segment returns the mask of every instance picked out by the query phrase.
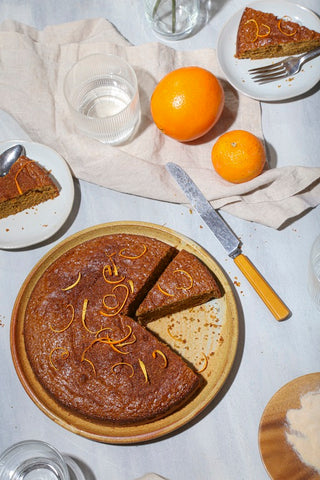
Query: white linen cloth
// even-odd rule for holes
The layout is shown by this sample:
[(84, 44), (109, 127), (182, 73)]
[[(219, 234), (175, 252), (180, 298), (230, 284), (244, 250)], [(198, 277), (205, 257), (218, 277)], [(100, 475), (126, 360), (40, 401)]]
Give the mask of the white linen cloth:
[[(187, 203), (186, 199), (165, 168), (166, 162), (173, 161), (181, 165), (187, 171), (214, 206), (244, 219), (261, 223), (274, 228), (280, 228), (285, 222), (320, 203), (320, 168), (302, 167), (297, 166), (267, 169), (258, 177), (251, 181), (237, 185), (225, 181), (216, 174), (211, 164), (211, 149), (218, 136), (228, 130), (239, 129), (248, 130), (262, 139), (260, 103), (240, 94), (226, 81), (219, 67), (214, 49), (204, 49), (192, 51), (178, 51), (160, 43), (151, 43), (138, 46), (131, 46), (106, 19), (91, 19), (47, 27), (41, 31), (9, 19), (0, 25), (0, 108), (13, 116), (33, 141), (48, 145), (61, 154), (69, 165), (75, 177), (122, 192), (170, 202)], [(113, 53), (124, 57), (135, 69), (138, 79), (142, 109), (142, 121), (136, 137), (125, 145), (117, 147), (108, 146), (78, 133), (72, 123), (63, 93), (63, 80), (71, 65), (82, 57), (94, 53)], [(221, 80), (225, 93), (225, 107), (221, 118), (212, 131), (202, 138), (191, 143), (183, 144), (163, 135), (153, 123), (149, 107), (151, 95), (158, 81), (171, 70), (187, 65), (199, 65), (211, 71)]]

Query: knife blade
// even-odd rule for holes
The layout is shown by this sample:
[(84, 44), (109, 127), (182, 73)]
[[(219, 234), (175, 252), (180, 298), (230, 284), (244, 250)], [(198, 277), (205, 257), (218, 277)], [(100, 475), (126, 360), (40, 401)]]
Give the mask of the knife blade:
[(204, 196), (198, 187), (186, 172), (178, 165), (172, 162), (167, 162), (166, 167), (169, 172), (176, 181), (193, 207), (198, 213), (233, 260), (277, 320), (280, 321), (288, 317), (290, 311), (248, 258), (241, 252), (240, 241), (218, 212), (213, 207)]

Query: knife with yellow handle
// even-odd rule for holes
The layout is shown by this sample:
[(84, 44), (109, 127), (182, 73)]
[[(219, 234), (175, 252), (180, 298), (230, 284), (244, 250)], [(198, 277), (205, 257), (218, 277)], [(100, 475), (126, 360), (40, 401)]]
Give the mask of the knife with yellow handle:
[(239, 240), (223, 219), (210, 204), (196, 185), (186, 172), (181, 167), (174, 163), (170, 162), (165, 166), (183, 191), (190, 203), (205, 222), (225, 249), (227, 253), (233, 260), (277, 320), (280, 321), (288, 317), (290, 311), (248, 258), (241, 252)]

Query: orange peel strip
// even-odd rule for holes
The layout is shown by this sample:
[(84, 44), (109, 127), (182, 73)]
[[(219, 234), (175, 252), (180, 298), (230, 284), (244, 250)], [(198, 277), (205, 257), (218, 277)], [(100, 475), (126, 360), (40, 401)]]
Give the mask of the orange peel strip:
[(134, 369), (132, 365), (132, 364), (125, 362), (119, 362), (112, 365), (111, 369), (114, 373), (114, 369), (116, 366), (123, 365), (128, 366), (132, 371), (130, 375), (129, 374), (129, 378), (133, 377), (134, 373)]
[(290, 37), (290, 36), (294, 36), (297, 32), (297, 30), (295, 30), (291, 33), (287, 33), (282, 29), (281, 24), (281, 23), (283, 19), (279, 19), (278, 23), (277, 24), (279, 31), (283, 34)]
[(132, 335), (133, 339), (130, 341), (129, 341), (122, 342), (116, 345), (119, 347), (121, 347), (125, 346), (130, 345), (136, 342), (136, 340), (137, 340), (135, 335), (133, 333)]
[(66, 307), (66, 308), (70, 307), (72, 311), (71, 318), (70, 322), (64, 328), (60, 329), (56, 329), (51, 326), (51, 324), (49, 324), (49, 328), (54, 332), (57, 333), (61, 333), (68, 329), (72, 323), (74, 319), (74, 308), (72, 304), (68, 304)]
[(167, 329), (168, 333), (172, 339), (176, 340), (177, 341), (182, 342), (184, 341), (180, 338), (174, 336), (170, 331), (170, 325)]
[(188, 276), (191, 284), (186, 287), (177, 287), (177, 289), (188, 290), (192, 288), (193, 284), (193, 279), (191, 275), (186, 271), (182, 269), (177, 269), (172, 273), (180, 272)]
[(101, 337), (103, 338), (98, 338), (94, 339), (84, 351), (81, 358), (81, 361), (85, 360), (84, 356), (89, 349), (96, 343), (105, 344), (109, 345), (113, 350), (120, 354), (124, 354), (123, 355), (130, 353), (121, 351), (117, 348), (115, 346), (109, 338), (110, 337)]
[(72, 284), (66, 287), (61, 289), (63, 291), (67, 291), (73, 288), (80, 282), (81, 276), (81, 272), (79, 272), (76, 281)]
[[(269, 26), (265, 24), (262, 23), (260, 27), (259, 26), (256, 20), (252, 18), (245, 22), (245, 25), (251, 22), (252, 22), (255, 24), (256, 28), (256, 35), (254, 39), (250, 41), (254, 42), (258, 39), (256, 38), (262, 38), (267, 37), (270, 33), (271, 30)], [(267, 32), (264, 34), (262, 34), (260, 33), (261, 27), (262, 26), (267, 28)]]
[(83, 304), (82, 310), (82, 314), (81, 318), (82, 324), (85, 329), (86, 330), (90, 333), (95, 334), (97, 334), (98, 331), (94, 331), (89, 329), (86, 324), (86, 316), (88, 301), (88, 299), (84, 299)]
[[(121, 312), (128, 298), (129, 294), (129, 288), (124, 284), (117, 284), (117, 285), (113, 287), (112, 292), (113, 292), (118, 288), (122, 287), (126, 289), (126, 292), (125, 297), (121, 305), (117, 304), (118, 305), (112, 308), (118, 308), (115, 312), (111, 313), (110, 314), (102, 311), (100, 311), (100, 314), (106, 317), (111, 317), (116, 315)], [(103, 297), (103, 305), (106, 309), (110, 309), (111, 308), (107, 306), (105, 302), (105, 298), (107, 297), (114, 296), (115, 298), (115, 294), (111, 293), (113, 294), (108, 294)]]
[(110, 337), (104, 337), (97, 339), (92, 342), (94, 343), (98, 342), (100, 343), (109, 345), (114, 351), (120, 354), (124, 354), (123, 355), (130, 353), (129, 352), (125, 352), (118, 349), (115, 345), (109, 338)]
[(165, 291), (161, 288), (159, 284), (157, 284), (157, 286), (161, 293), (167, 296), (175, 297), (174, 296), (174, 294), (171, 294)]
[(204, 352), (202, 352), (202, 355), (204, 359), (204, 363), (203, 367), (197, 370), (196, 372), (199, 373), (203, 372), (207, 367), (208, 365), (208, 359), (206, 355), (205, 356)]
[(110, 327), (103, 327), (95, 333), (96, 336), (100, 334), (102, 332), (106, 330), (111, 330), (112, 332), (112, 328)]
[(128, 283), (130, 287), (131, 293), (134, 293), (134, 284), (132, 280), (130, 279), (129, 278)]
[(107, 341), (115, 345), (118, 344), (122, 343), (128, 339), (131, 336), (132, 332), (132, 327), (129, 325), (125, 325), (128, 327), (129, 331), (130, 332), (123, 337), (123, 338), (116, 340), (111, 340), (108, 336), (106, 337), (102, 337), (102, 339), (107, 339)]
[[(264, 38), (268, 36), (269, 36), (271, 30), (269, 26), (270, 25), (264, 24), (263, 23), (260, 25), (267, 28), (267, 32), (264, 34), (258, 33), (257, 35), (259, 36), (257, 37)], [(261, 28), (260, 29), (261, 31)]]
[(52, 360), (52, 357), (53, 353), (57, 351), (57, 350), (61, 350), (62, 352), (60, 356), (62, 357), (60, 358), (68, 358), (69, 356), (69, 350), (63, 347), (55, 347), (54, 350), (53, 348), (49, 354), (49, 361), (52, 367), (57, 371), (58, 371), (57, 367), (54, 364)]
[(33, 160), (29, 160), (23, 164), (18, 170), (15, 175), (14, 179), (19, 195), (22, 195), (23, 192), (22, 191), (17, 178), (18, 176), (21, 172), (29, 163), (33, 162)]
[(157, 355), (159, 355), (163, 358), (164, 362), (163, 368), (166, 368), (168, 364), (167, 358), (163, 352), (159, 350), (154, 350), (152, 353), (152, 357), (155, 358), (156, 358)]
[(143, 245), (143, 250), (140, 254), (132, 256), (128, 255), (125, 255), (121, 252), (123, 252), (127, 249), (123, 248), (124, 249), (120, 250), (119, 255), (120, 256), (123, 258), (129, 259), (133, 259), (132, 260), (140, 258), (146, 253), (147, 249), (146, 245), (145, 244), (141, 244)]
[(116, 254), (114, 253), (110, 254), (112, 255), (107, 255), (109, 258), (112, 264), (113, 274), (116, 276), (118, 276), (118, 270), (116, 265), (112, 257)]
[(85, 362), (89, 363), (93, 370), (95, 377), (96, 375), (96, 370), (94, 365), (92, 361), (88, 359), (83, 357), (82, 359), (81, 357), (81, 361), (87, 361)]
[(146, 367), (143, 361), (139, 359), (139, 365), (143, 373), (145, 378), (145, 382), (148, 383), (149, 381), (148, 373), (147, 372)]
[(92, 347), (95, 342), (96, 344), (97, 339), (95, 339), (85, 348), (81, 356), (81, 362), (85, 361), (90, 364), (93, 370), (95, 377), (96, 375), (96, 370), (94, 365), (92, 361), (86, 358), (85, 357), (86, 354), (88, 350)]
[(105, 265), (103, 268), (103, 273), (102, 271), (103, 277), (106, 283), (113, 284), (118, 284), (124, 281), (125, 280), (125, 276), (123, 276), (119, 278), (116, 280), (110, 280), (110, 279), (106, 277), (105, 270), (107, 270), (109, 275), (112, 276), (112, 271), (110, 265)]

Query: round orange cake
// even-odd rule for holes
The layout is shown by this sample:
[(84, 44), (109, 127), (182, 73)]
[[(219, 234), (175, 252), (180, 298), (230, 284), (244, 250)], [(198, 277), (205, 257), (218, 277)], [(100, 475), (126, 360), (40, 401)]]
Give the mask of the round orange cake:
[(158, 240), (144, 236), (127, 234), (104, 235), (83, 243), (65, 252), (50, 265), (39, 279), (32, 292), (26, 308), (24, 326), (24, 341), (29, 362), (40, 383), (57, 402), (81, 415), (113, 424), (129, 424), (150, 421), (167, 414), (183, 405), (199, 389), (200, 377), (179, 356), (135, 320), (136, 309), (178, 252), (175, 248)]

